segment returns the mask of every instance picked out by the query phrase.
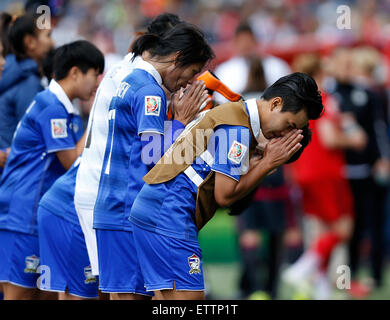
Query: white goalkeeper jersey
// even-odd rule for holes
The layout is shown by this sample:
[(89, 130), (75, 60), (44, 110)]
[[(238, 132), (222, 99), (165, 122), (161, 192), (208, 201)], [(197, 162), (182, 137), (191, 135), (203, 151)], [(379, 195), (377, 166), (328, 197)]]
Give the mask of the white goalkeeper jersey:
[(98, 88), (93, 106), (90, 115), (87, 128), (87, 134), (85, 146), (82, 156), (81, 162), (77, 174), (75, 192), (75, 206), (79, 208), (93, 210), (98, 192), (99, 184), (108, 134), (108, 112), (111, 101), (123, 79), (132, 72), (134, 63), (137, 59), (133, 62), (131, 60), (134, 54), (130, 53), (124, 57), (124, 59), (116, 64), (107, 72)]

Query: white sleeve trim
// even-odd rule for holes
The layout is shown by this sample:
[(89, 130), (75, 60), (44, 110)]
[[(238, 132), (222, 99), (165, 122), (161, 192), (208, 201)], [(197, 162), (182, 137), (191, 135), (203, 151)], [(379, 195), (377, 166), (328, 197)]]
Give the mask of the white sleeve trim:
[(55, 153), (61, 151), (76, 149), (76, 148), (75, 144), (74, 146), (66, 148), (64, 148), (49, 150), (47, 151), (48, 155), (50, 153)]
[(139, 135), (146, 133), (154, 133), (164, 136), (164, 134), (165, 133), (154, 130), (146, 130), (138, 132), (138, 136)]
[(239, 182), (239, 180), (233, 177), (228, 174), (218, 170), (211, 168), (211, 171), (217, 172), (222, 174), (238, 182)]

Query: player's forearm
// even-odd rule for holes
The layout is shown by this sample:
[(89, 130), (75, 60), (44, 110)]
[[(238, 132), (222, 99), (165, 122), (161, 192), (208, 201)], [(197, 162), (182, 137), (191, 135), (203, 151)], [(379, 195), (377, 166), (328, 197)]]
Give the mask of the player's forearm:
[(258, 186), (262, 179), (266, 177), (268, 173), (274, 169), (271, 165), (266, 159), (262, 159), (262, 160), (246, 174), (240, 177), (240, 181), (235, 184), (233, 188), (229, 192), (225, 193), (220, 196), (221, 194), (216, 193), (216, 199), (219, 205), (223, 207), (229, 206), (238, 200), (242, 198)]
[(84, 149), (86, 138), (86, 132), (88, 131), (85, 131), (83, 135), (78, 142), (77, 141), (76, 148), (77, 156), (81, 155)]

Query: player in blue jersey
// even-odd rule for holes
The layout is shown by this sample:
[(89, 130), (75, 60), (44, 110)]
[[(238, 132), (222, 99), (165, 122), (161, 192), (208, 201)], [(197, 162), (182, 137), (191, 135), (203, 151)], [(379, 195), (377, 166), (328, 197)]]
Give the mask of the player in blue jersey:
[[(70, 170), (56, 181), (41, 200), (38, 212), (38, 221), (41, 264), (50, 269), (50, 283), (42, 283), (40, 289), (59, 292), (59, 299), (75, 299), (92, 298), (97, 296), (97, 279), (98, 271), (95, 260), (98, 256), (94, 252), (94, 234), (90, 231), (89, 220), (90, 212), (93, 208), (96, 197), (99, 178), (96, 182), (96, 176), (100, 175), (104, 152), (105, 141), (108, 131), (108, 122), (104, 121), (107, 117), (110, 102), (121, 81), (133, 70), (133, 66), (136, 61), (131, 61), (133, 54), (129, 53), (124, 59), (107, 72), (99, 86), (87, 128), (87, 140), (82, 157), (78, 158)], [(148, 28), (148, 33), (162, 34), (176, 24), (180, 22), (177, 16), (170, 14), (163, 14), (155, 18)], [(175, 106), (176, 111), (180, 111), (179, 106)], [(76, 195), (74, 205), (72, 200), (74, 195)], [(70, 250), (58, 250), (62, 247)], [(195, 105), (194, 110), (200, 107)], [(103, 154), (99, 156), (103, 148)]]
[(6, 53), (6, 63), (3, 76), (0, 82), (0, 148), (6, 148), (10, 147), (14, 132), (18, 123), (37, 93), (44, 89), (41, 83), (42, 76), (40, 71), (42, 63), (53, 46), (53, 41), (51, 37), (51, 29), (39, 29), (37, 22), (38, 16), (30, 14), (20, 16), (15, 19), (7, 13), (3, 13), (0, 18), (0, 29), (2, 42)]
[(37, 93), (43, 89), (41, 82), (42, 76), (40, 70), (43, 61), (52, 47), (53, 42), (50, 36), (52, 30), (48, 29), (43, 30), (38, 28), (36, 22), (37, 16), (28, 14), (15, 18), (6, 12), (0, 13), (0, 26), (1, 44), (6, 60), (6, 65), (2, 64), (1, 69), (5, 68), (0, 83), (0, 176), (5, 164), (6, 160), (10, 150), (11, 141), (18, 123), (21, 119), (29, 105)]
[[(88, 122), (86, 144), (77, 174), (74, 200), (75, 206), (84, 235), (93, 274), (98, 275), (98, 265), (97, 254), (96, 233), (93, 227), (93, 210), (95, 205), (103, 163), (105, 149), (108, 133), (108, 124), (107, 117), (110, 104), (122, 80), (132, 72), (134, 64), (140, 57), (133, 62), (133, 53), (129, 52), (123, 59), (115, 65), (106, 73), (99, 86)], [(155, 18), (147, 28), (147, 33), (153, 33), (161, 36), (168, 30), (180, 22), (179, 17), (173, 14), (163, 13)], [(183, 105), (176, 105), (174, 109), (177, 115), (181, 113), (190, 106), (184, 104)], [(189, 107), (196, 111), (196, 106)]]
[(82, 230), (80, 226), (77, 214), (75, 210), (73, 201), (76, 177), (81, 158), (79, 157), (68, 171), (64, 175), (59, 178), (42, 198), (39, 204), (38, 215), (38, 226), (40, 258), (41, 269), (50, 273), (50, 280), (45, 280), (43, 275), (39, 285), (40, 290), (59, 292), (58, 297), (59, 300), (78, 300), (88, 298), (98, 298), (98, 279), (93, 275)]
[(104, 58), (102, 54), (97, 48), (87, 41), (77, 41), (58, 48), (54, 58), (54, 78), (50, 83), (49, 88), (38, 94), (19, 124), (11, 146), (11, 151), (0, 181), (0, 241), (3, 245), (0, 249), (0, 281), (5, 282), (4, 287), (5, 299), (28, 299), (34, 297), (36, 290), (36, 283), (38, 276), (37, 269), (39, 265), (39, 252), (37, 228), (37, 211), (39, 200), (55, 181), (59, 177), (68, 170), (79, 154), (84, 144), (82, 137), (83, 130), (80, 116), (71, 101), (77, 98), (84, 100), (88, 100), (96, 89), (99, 74), (104, 71)]
[[(6, 160), (8, 156), (8, 152), (9, 152), (6, 148), (2, 148), (1, 150), (0, 148), (0, 175), (2, 171), (2, 169), (5, 165)], [(1, 42), (0, 40), (0, 79), (5, 65), (4, 52), (3, 46)]]
[[(134, 201), (129, 219), (133, 224), (133, 236), (141, 269), (145, 282), (146, 290), (154, 292), (157, 299), (204, 299), (204, 285), (201, 250), (198, 240), (198, 230), (195, 220), (195, 213), (198, 191), (204, 180), (214, 170), (215, 176), (213, 190), (216, 203), (221, 207), (227, 207), (255, 188), (262, 178), (287, 161), (303, 146), (302, 140), (302, 128), (307, 128), (309, 119), (319, 118), (323, 108), (317, 85), (309, 76), (293, 74), (282, 78), (266, 90), (261, 99), (250, 99), (245, 104), (253, 136), (260, 142), (260, 131), (269, 141), (261, 158), (253, 158), (249, 163), (249, 152), (252, 138), (249, 128), (241, 126), (221, 125), (215, 127), (206, 149), (189, 167), (167, 182), (154, 184), (145, 184)], [(184, 137), (180, 141), (187, 142)], [(176, 166), (174, 161), (171, 166)], [(184, 144), (183, 148), (189, 146)]]
[[(141, 160), (142, 143), (152, 138), (163, 136), (160, 150), (156, 153), (159, 157), (166, 147), (172, 143), (172, 136), (165, 135), (164, 120), (167, 120), (167, 99), (162, 85), (170, 92), (174, 92), (187, 85), (214, 55), (203, 34), (194, 26), (180, 22), (162, 37), (150, 34), (143, 35), (134, 42), (132, 49), (135, 58), (140, 58), (135, 63), (133, 72), (123, 80), (110, 106), (109, 115), (109, 132), (96, 203), (94, 209), (94, 226), (96, 230), (99, 266), (99, 288), (104, 292), (109, 292), (112, 299), (136, 299), (150, 294), (145, 291), (144, 284), (138, 265), (132, 240), (131, 225), (127, 219), (133, 201), (143, 184), (142, 178), (151, 168)], [(201, 105), (208, 93), (200, 94), (205, 88), (194, 82), (185, 94), (192, 98), (190, 105)], [(173, 132), (183, 129), (195, 116), (185, 112), (181, 116), (177, 115), (172, 123)], [(181, 93), (173, 99), (180, 103)]]

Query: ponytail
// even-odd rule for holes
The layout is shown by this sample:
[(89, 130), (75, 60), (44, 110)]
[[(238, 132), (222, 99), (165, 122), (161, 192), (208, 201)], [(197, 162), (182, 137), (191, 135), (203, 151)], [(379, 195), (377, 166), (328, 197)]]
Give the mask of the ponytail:
[(14, 22), (11, 16), (11, 22), (8, 22), (8, 13), (5, 17), (5, 22), (2, 27), (6, 28), (8, 32), (2, 32), (2, 38), (6, 36), (6, 48), (8, 44), (11, 52), (15, 54), (18, 59), (22, 59), (27, 57), (25, 51), (24, 40), (26, 35), (31, 35), (35, 36), (37, 31), (36, 20), (38, 15), (32, 14), (28, 14), (18, 17)]
[(131, 50), (132, 53), (133, 51), (133, 59), (134, 61), (135, 57), (140, 56), (146, 51), (150, 50), (154, 48), (158, 45), (160, 39), (158, 35), (152, 34), (147, 33), (147, 34), (142, 35), (136, 39), (132, 45)]
[(152, 56), (165, 57), (173, 53), (178, 53), (176, 60), (179, 66), (185, 66), (197, 63), (205, 63), (215, 57), (215, 54), (207, 42), (202, 31), (195, 26), (184, 22), (181, 22), (173, 27), (162, 36), (160, 37), (154, 34), (146, 34), (138, 38), (134, 43), (132, 49), (134, 55), (133, 59), (137, 56), (142, 55), (143, 51), (148, 51)]
[(13, 20), (13, 17), (9, 14), (5, 12), (4, 12), (0, 14), (0, 39), (3, 49), (3, 55), (4, 57), (13, 52), (9, 41), (9, 30)]

